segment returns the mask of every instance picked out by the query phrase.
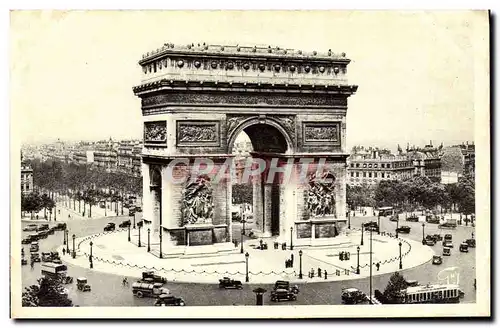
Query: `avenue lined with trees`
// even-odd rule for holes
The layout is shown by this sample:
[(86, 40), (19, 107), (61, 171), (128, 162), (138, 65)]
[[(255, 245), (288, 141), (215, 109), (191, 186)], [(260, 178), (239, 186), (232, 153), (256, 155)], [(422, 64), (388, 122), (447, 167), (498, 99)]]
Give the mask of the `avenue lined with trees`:
[(32, 219), (34, 214), (44, 209), (44, 217), (51, 219), (53, 213), (56, 220), (56, 214), (53, 210), (56, 204), (56, 200), (65, 204), (65, 206), (79, 212), (84, 216), (92, 217), (92, 208), (100, 203), (104, 204), (105, 211), (108, 207), (107, 203), (111, 204), (111, 209), (118, 215), (123, 215), (123, 204), (128, 196), (142, 197), (142, 177), (136, 177), (120, 172), (108, 172), (98, 167), (85, 165), (78, 165), (55, 160), (42, 161), (34, 160), (29, 162), (33, 170), (34, 192), (22, 196), (22, 211), (30, 213)]
[(445, 185), (434, 181), (426, 177), (418, 176), (407, 180), (398, 180), (382, 181), (374, 186), (365, 185), (357, 186), (351, 186), (347, 185), (347, 203), (352, 211), (360, 207), (378, 207), (391, 206), (400, 211), (404, 211), (409, 212), (419, 210), (428, 210), (436, 212), (458, 212), (463, 214), (467, 217), (475, 212), (475, 188), (474, 181), (467, 177), (461, 178), (457, 183)]

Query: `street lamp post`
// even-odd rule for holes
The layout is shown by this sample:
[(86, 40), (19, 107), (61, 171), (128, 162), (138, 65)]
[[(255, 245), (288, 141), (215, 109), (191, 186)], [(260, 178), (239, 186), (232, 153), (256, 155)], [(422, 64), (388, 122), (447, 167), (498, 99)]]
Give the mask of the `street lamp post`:
[(293, 250), (293, 227), (290, 227), (290, 250)]
[(92, 251), (93, 242), (91, 240), (89, 244), (90, 246), (90, 255), (89, 259), (90, 265), (90, 269), (94, 268), (93, 267)]
[(75, 243), (75, 239), (76, 237), (74, 233), (72, 236), (73, 242), (73, 246), (72, 257), (73, 259), (76, 258)]
[(159, 257), (162, 258), (163, 258), (162, 251), (162, 233), (163, 227), (161, 226), (160, 225), (159, 238), (160, 243), (159, 248), (159, 253), (160, 251)]
[(66, 228), (65, 232), (66, 238), (65, 236), (66, 242), (66, 251), (68, 255), (70, 253), (69, 244), (69, 232)]
[(372, 229), (370, 229), (370, 289), (369, 287), (370, 293), (370, 304), (373, 304), (372, 299), (372, 267), (373, 263), (372, 258)]
[(356, 273), (359, 274), (360, 274), (360, 264), (359, 260), (360, 256), (360, 248), (358, 245), (357, 250), (357, 266)]
[(245, 281), (248, 282), (249, 282), (249, 278), (248, 263), (249, 253), (247, 252), (245, 253), (246, 265), (246, 276)]
[(348, 209), (347, 213), (348, 223), (348, 229), (351, 229), (350, 215), (350, 211)]
[(141, 226), (139, 226), (138, 229), (138, 247), (141, 247)]
[(361, 227), (361, 240), (360, 244), (362, 247), (363, 243), (363, 238), (364, 226), (362, 222)]
[(244, 253), (243, 242), (243, 230), (241, 230), (240, 233), (240, 253), (242, 254)]
[(399, 267), (400, 270), (403, 269), (402, 262), (402, 256), (401, 252), (402, 242), (399, 242)]
[(66, 238), (67, 230), (64, 230), (63, 233), (63, 245), (67, 245)]
[(303, 279), (302, 266), (302, 259), (303, 251), (301, 250), (299, 250), (299, 279)]
[(148, 233), (148, 243), (147, 252), (150, 252), (151, 248), (150, 250), (150, 229), (149, 227), (147, 231)]
[(130, 243), (131, 239), (131, 227), (132, 226), (128, 225), (128, 240)]
[(136, 229), (136, 225), (135, 214), (133, 216), (133, 229)]
[(379, 213), (377, 218), (378, 222), (378, 230), (377, 228), (378, 231), (379, 236), (380, 234), (380, 213)]
[(398, 238), (399, 224), (399, 216), (398, 219), (396, 221), (396, 238)]
[(426, 244), (425, 237), (425, 223), (422, 223), (422, 244), (426, 245), (424, 244)]

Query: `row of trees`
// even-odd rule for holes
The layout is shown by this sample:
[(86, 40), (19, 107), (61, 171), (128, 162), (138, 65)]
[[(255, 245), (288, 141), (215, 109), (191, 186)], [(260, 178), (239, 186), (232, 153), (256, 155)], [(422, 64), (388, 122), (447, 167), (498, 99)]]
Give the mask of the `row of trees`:
[(351, 209), (361, 206), (369, 206), (376, 207), (391, 206), (404, 211), (413, 211), (418, 209), (454, 211), (469, 215), (475, 213), (475, 188), (474, 181), (469, 178), (461, 178), (458, 183), (444, 185), (438, 182), (433, 181), (426, 177), (417, 176), (407, 180), (401, 180), (382, 181), (375, 186), (364, 185), (360, 186), (347, 186), (347, 203)]
[(123, 202), (129, 194), (140, 198), (142, 194), (142, 181), (140, 177), (134, 177), (124, 173), (118, 172), (108, 172), (98, 167), (93, 167), (85, 165), (77, 165), (73, 163), (67, 163), (57, 160), (39, 161), (41, 160), (34, 160), (30, 162), (33, 169), (33, 179), (35, 186), (35, 190), (40, 194), (45, 194), (53, 201), (55, 196), (61, 198), (66, 202), (66, 206), (71, 207), (76, 211), (78, 206), (78, 211), (86, 215), (86, 205), (88, 205), (88, 216), (92, 217), (92, 207), (102, 202), (104, 203), (104, 208), (107, 209), (107, 202), (114, 203), (116, 214), (119, 215), (119, 203), (121, 203), (121, 213), (123, 216)]
[(21, 198), (21, 206), (22, 216), (24, 216), (24, 212), (29, 212), (33, 220), (34, 213), (37, 213), (43, 209), (44, 211), (44, 217), (47, 218), (47, 210), (49, 213), (49, 219), (51, 219), (52, 213), (55, 206), (55, 201), (49, 197), (46, 193), (41, 195), (37, 192), (33, 192), (29, 194), (23, 194)]

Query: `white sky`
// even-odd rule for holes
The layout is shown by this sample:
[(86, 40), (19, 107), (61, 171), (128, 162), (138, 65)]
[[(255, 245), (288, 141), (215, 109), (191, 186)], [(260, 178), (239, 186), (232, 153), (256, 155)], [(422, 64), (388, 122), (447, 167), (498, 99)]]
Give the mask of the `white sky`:
[(347, 119), (348, 148), (360, 144), (396, 148), (397, 143), (423, 145), (431, 139), (437, 144), (443, 141), (445, 145), (474, 139), (474, 48), (476, 19), (482, 18), (480, 14), (468, 12), (443, 13), (343, 12), (184, 12), (123, 11), (119, 12), (43, 12), (11, 13), (11, 110), (13, 120), (23, 122), (14, 126), (24, 142), (57, 139), (142, 138), (140, 100), (133, 95), (132, 87), (140, 83), (141, 70), (137, 63), (142, 54), (162, 46), (166, 41), (176, 44), (203, 43), (252, 45), (259, 44), (308, 50), (345, 52), (352, 61), (348, 68), (350, 82), (359, 85), (358, 92), (350, 98)]

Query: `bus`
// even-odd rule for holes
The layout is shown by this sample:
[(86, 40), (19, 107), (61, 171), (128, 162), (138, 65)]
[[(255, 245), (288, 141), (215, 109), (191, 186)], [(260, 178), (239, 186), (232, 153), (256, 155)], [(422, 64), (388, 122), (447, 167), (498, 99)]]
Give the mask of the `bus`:
[(459, 298), (461, 297), (462, 291), (460, 290), (458, 285), (448, 284), (443, 285), (425, 285), (412, 287), (408, 287), (407, 289), (402, 291), (403, 303), (410, 304), (435, 303), (459, 303)]
[(394, 215), (394, 211), (393, 207), (379, 207), (378, 210), (379, 216), (390, 216)]
[(62, 278), (66, 276), (67, 270), (67, 266), (63, 264), (57, 264), (49, 262), (47, 262), (41, 264), (41, 274), (46, 277), (51, 278)]

